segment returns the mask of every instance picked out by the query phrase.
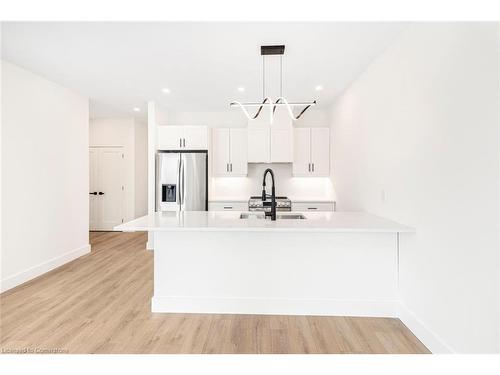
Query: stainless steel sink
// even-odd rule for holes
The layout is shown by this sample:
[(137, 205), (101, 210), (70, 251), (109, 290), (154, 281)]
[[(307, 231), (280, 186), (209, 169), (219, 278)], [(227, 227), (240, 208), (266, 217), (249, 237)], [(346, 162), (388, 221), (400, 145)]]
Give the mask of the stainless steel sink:
[(263, 213), (241, 213), (240, 218), (241, 219), (265, 219), (265, 214)]
[[(290, 219), (297, 220), (306, 219), (306, 217), (302, 214), (277, 214), (277, 218), (278, 220), (285, 219)], [(261, 213), (241, 213), (240, 215), (240, 219), (266, 219), (265, 214)]]

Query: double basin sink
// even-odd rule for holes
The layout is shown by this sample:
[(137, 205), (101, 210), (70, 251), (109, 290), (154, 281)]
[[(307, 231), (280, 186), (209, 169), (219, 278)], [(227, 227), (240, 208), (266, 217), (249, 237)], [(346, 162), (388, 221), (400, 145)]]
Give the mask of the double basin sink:
[[(286, 219), (290, 219), (297, 220), (306, 219), (305, 215), (299, 214), (290, 214), (280, 213), (276, 215), (277, 220)], [(259, 213), (241, 213), (240, 218), (241, 219), (266, 219), (265, 213), (261, 212), (257, 212)]]

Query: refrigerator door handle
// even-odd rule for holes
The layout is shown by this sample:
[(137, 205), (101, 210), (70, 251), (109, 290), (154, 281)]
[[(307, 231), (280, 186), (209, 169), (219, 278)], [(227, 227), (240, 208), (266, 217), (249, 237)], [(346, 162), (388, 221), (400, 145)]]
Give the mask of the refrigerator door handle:
[[(182, 163), (182, 175), (181, 177), (182, 181), (181, 194), (182, 192), (181, 205), (183, 205), (184, 204), (185, 192), (184, 193), (185, 177), (184, 163)], [(182, 161), (182, 158), (181, 159)]]
[(178, 198), (178, 202), (179, 208), (180, 210), (181, 202), (181, 167), (182, 159), (183, 158), (179, 157), (178, 161), (178, 165), (177, 182)]

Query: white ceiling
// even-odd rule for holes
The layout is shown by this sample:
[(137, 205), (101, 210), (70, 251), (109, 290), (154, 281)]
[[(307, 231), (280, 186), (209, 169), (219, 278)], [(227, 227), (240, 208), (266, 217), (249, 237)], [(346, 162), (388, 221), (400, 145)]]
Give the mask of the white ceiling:
[[(324, 108), (390, 44), (407, 24), (400, 23), (192, 23), (152, 22), (148, 23), (78, 22), (3, 22), (2, 27), (2, 54), (3, 58), (88, 96), (91, 101), (91, 117), (135, 115), (145, 119), (147, 100), (155, 100), (172, 111), (226, 111), (231, 100), (256, 101), (262, 98), (262, 59), (259, 46), (270, 44), (286, 44), (283, 70), (285, 95), (289, 101), (318, 100), (319, 108)], [(160, 92), (165, 86), (171, 90), (170, 95)], [(323, 91), (315, 91), (315, 85), (323, 85)], [(245, 93), (237, 92), (240, 85), (245, 87)], [(140, 107), (141, 113), (132, 112), (134, 107)]]

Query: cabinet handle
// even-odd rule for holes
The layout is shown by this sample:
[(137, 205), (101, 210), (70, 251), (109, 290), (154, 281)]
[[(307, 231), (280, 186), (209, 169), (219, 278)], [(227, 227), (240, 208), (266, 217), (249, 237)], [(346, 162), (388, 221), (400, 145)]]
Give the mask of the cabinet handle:
[(308, 163), (308, 171), (311, 172), (311, 163)]
[(232, 172), (232, 163), (230, 163), (230, 172)]
[(104, 195), (104, 192), (99, 192), (98, 195)]
[(182, 140), (183, 139), (179, 138), (179, 147), (182, 147)]
[(183, 137), (183, 147), (186, 147), (185, 137), (184, 139)]
[(97, 192), (91, 192), (88, 194), (93, 195), (97, 195)]
[(222, 208), (227, 209), (233, 209), (233, 207), (231, 206), (225, 206)]
[(230, 171), (229, 170), (229, 165), (230, 164), (226, 163), (226, 172)]
[(314, 172), (314, 163), (312, 163), (312, 172)]
[(308, 210), (317, 210), (317, 207), (308, 207)]

